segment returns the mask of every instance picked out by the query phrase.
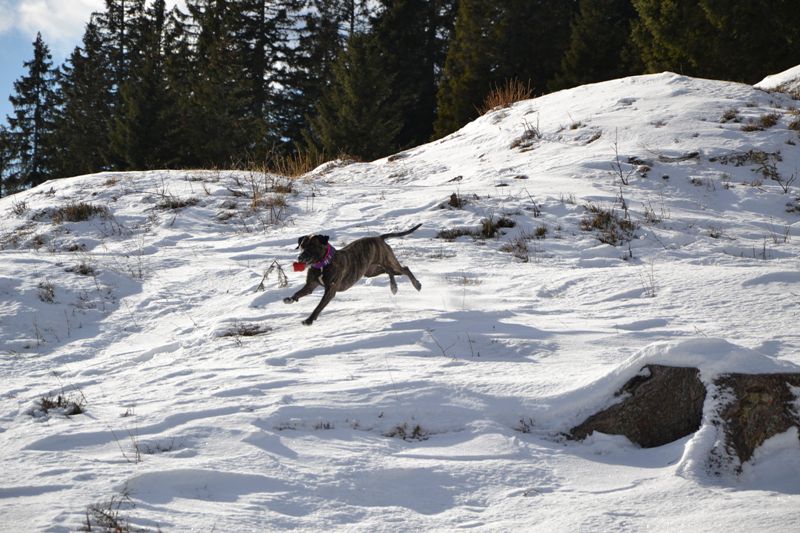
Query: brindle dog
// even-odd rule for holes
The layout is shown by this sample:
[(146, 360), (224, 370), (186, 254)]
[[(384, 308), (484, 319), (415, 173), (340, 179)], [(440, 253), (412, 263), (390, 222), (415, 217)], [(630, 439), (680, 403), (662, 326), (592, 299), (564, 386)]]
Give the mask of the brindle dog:
[(385, 273), (389, 275), (391, 292), (395, 294), (397, 290), (395, 275), (406, 275), (417, 290), (421, 290), (421, 284), (407, 267), (401, 265), (385, 239), (405, 236), (417, 230), (422, 224), (418, 225), (404, 232), (383, 234), (378, 237), (368, 237), (359, 239), (339, 250), (333, 250), (328, 243), (329, 237), (325, 235), (312, 235), (299, 237), (297, 247), (302, 249), (297, 261), (310, 265), (305, 285), (291, 297), (284, 298), (284, 303), (293, 303), (312, 292), (321, 284), (324, 288), (323, 297), (310, 316), (301, 323), (311, 325), (332, 299), (337, 292), (347, 290), (363, 277), (374, 277)]

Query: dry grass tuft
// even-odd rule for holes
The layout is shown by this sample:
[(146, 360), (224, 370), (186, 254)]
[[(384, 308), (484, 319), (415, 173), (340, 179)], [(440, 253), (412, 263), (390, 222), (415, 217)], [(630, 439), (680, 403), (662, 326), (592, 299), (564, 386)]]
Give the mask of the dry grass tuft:
[(268, 156), (264, 170), (276, 174), (292, 178), (298, 177), (306, 174), (321, 165), (327, 160), (322, 152), (304, 150), (300, 150), (296, 152), (288, 154), (281, 154), (273, 153)]
[(606, 209), (589, 203), (585, 208), (587, 212), (586, 216), (580, 221), (580, 226), (583, 231), (595, 231), (600, 242), (614, 246), (631, 241), (638, 226), (626, 216), (620, 216), (614, 208)]
[(84, 202), (74, 202), (56, 209), (52, 213), (51, 218), (54, 223), (59, 224), (66, 222), (77, 222), (89, 220), (95, 216), (109, 217), (110, 213), (107, 207)]
[(780, 118), (780, 114), (774, 112), (770, 113), (764, 114), (759, 117), (759, 122), (760, 126), (766, 129), (775, 126), (778, 122)]
[(523, 100), (531, 99), (533, 95), (533, 90), (530, 84), (530, 81), (526, 84), (517, 79), (511, 79), (505, 81), (504, 85), (495, 85), (486, 96), (482, 105), (478, 110), (481, 116), (495, 109), (508, 107), (514, 103)]
[(65, 416), (70, 416), (84, 413), (87, 403), (85, 398), (82, 393), (74, 391), (69, 393), (65, 393), (63, 392), (55, 396), (44, 396), (39, 399), (37, 403), (36, 408), (31, 414), (35, 416), (40, 416), (45, 415), (52, 410), (59, 410)]
[(156, 208), (164, 210), (176, 210), (197, 205), (200, 200), (194, 197), (181, 198), (170, 195), (166, 195), (157, 203)]
[(420, 441), (427, 440), (429, 433), (418, 424), (414, 424), (413, 427), (404, 422), (404, 423), (396, 426), (383, 435), (387, 437), (399, 438), (408, 441)]

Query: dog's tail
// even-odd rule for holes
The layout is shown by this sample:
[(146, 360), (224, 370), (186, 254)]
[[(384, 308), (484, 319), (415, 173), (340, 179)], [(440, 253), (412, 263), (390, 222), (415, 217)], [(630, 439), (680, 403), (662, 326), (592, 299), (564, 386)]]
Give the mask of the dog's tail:
[(396, 233), (389, 233), (381, 235), (379, 236), (383, 239), (391, 238), (396, 237), (401, 237), (409, 234), (417, 230), (422, 225), (421, 223), (417, 225), (408, 230), (402, 232)]

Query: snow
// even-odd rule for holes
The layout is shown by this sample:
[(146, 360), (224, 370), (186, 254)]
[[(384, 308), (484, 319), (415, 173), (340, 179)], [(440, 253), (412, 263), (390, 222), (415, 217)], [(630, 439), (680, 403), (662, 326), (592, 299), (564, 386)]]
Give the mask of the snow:
[(766, 90), (774, 90), (778, 89), (786, 91), (795, 91), (800, 89), (800, 64), (777, 74), (767, 76), (761, 81), (755, 84), (754, 87)]
[[(264, 188), (290, 182), (257, 172), (169, 171), (100, 174), (53, 181), (0, 201), (0, 471), (0, 531), (77, 531), (98, 507), (134, 528), (165, 531), (376, 530), (605, 531), (613, 530), (784, 531), (800, 528), (800, 463), (796, 430), (768, 440), (738, 474), (713, 469), (708, 457), (722, 437), (712, 415), (721, 399), (709, 393), (700, 431), (657, 449), (640, 449), (623, 437), (594, 434), (582, 442), (565, 441), (560, 434), (614, 401), (614, 392), (649, 363), (698, 367), (706, 385), (725, 372), (795, 372), (800, 364), (797, 300), (800, 289), (798, 185), (786, 182), (800, 167), (797, 132), (789, 128), (796, 101), (749, 86), (664, 73), (588, 85), (516, 104), (485, 115), (444, 139), (370, 163), (332, 162), (295, 181), (283, 204)], [(337, 248), (364, 236), (407, 229), (421, 222), (418, 232), (388, 242), (423, 285), (419, 293), (401, 276), (394, 296), (385, 276), (365, 280), (335, 298), (311, 327), (300, 325), (318, 302), (321, 291), (288, 306), (281, 301), (300, 287), (306, 274), (290, 271), (298, 236), (324, 232)], [(638, 227), (630, 243), (612, 247), (580, 227), (588, 205), (621, 213), (620, 193)], [(437, 239), (440, 229), (479, 228), (483, 218), (504, 216), (517, 222), (497, 239)], [(108, 208), (110, 216), (55, 224), (52, 211), (80, 201)], [(40, 398), (61, 395), (83, 407), (83, 415), (41, 410)], [(741, 127), (773, 112), (779, 117), (776, 125), (746, 132)], [(263, 279), (273, 261), (282, 266), (290, 285), (282, 288), (276, 268)], [(453, 192), (465, 202), (461, 209), (446, 206)], [(189, 199), (191, 204), (174, 210), (165, 203)], [(772, 168), (786, 186), (761, 174)], [(255, 189), (267, 203), (253, 209)]]

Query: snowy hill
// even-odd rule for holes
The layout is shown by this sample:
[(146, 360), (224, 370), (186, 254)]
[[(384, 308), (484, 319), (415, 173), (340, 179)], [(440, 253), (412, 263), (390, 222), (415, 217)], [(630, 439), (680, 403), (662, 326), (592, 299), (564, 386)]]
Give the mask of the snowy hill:
[[(766, 442), (739, 475), (711, 468), (706, 457), (722, 436), (707, 418), (697, 433), (666, 446), (642, 450), (623, 438), (596, 434), (581, 443), (564, 440), (560, 434), (614, 400), (613, 393), (648, 362), (697, 366), (708, 381), (721, 372), (780, 372), (800, 370), (798, 319), (800, 228), (800, 157), (796, 100), (745, 85), (663, 74), (585, 85), (491, 112), (444, 139), (371, 163), (331, 162), (296, 180), (256, 172), (176, 171), (101, 174), (54, 181), (0, 201), (0, 470), (0, 531), (73, 531), (90, 524), (168, 531), (261, 531), (282, 529), (607, 531), (611, 530), (784, 531), (800, 528), (800, 445), (795, 430)], [(298, 236), (324, 232), (337, 248), (360, 237), (408, 228), (423, 223), (413, 235), (388, 242), (423, 284), (419, 293), (401, 276), (393, 296), (386, 276), (365, 280), (335, 298), (311, 328), (300, 324), (317, 304), (321, 290), (291, 306), (281, 301), (300, 287), (306, 274), (291, 272)]]
[(800, 64), (783, 72), (765, 77), (763, 80), (753, 86), (765, 90), (777, 90), (788, 93), (797, 94), (800, 90)]

